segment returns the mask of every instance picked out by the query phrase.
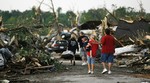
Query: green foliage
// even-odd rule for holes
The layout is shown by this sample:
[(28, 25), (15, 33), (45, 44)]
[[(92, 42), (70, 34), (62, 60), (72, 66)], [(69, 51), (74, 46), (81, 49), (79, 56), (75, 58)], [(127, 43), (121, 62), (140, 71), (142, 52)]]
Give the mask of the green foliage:
[(37, 56), (40, 61), (41, 64), (42, 62), (42, 65), (53, 65), (55, 62), (55, 60), (51, 58), (51, 54), (48, 54), (43, 51), (42, 51), (38, 53), (38, 56)]
[[(16, 27), (16, 26), (21, 24), (26, 25), (33, 25), (37, 23), (37, 21), (35, 19), (37, 18), (35, 14), (35, 10), (33, 9), (29, 10), (27, 10), (23, 12), (21, 12), (17, 10), (12, 10), (11, 12), (7, 11), (4, 11), (0, 10), (0, 16), (3, 16), (3, 22), (7, 28), (12, 28)], [(146, 12), (142, 13), (141, 15), (141, 13), (137, 11), (136, 12), (134, 8), (130, 7), (120, 7), (114, 10), (114, 13), (115, 11), (114, 16), (117, 18), (123, 18), (135, 20), (139, 18), (142, 14), (144, 14), (143, 18), (150, 19), (150, 13), (144, 13)], [(101, 20), (106, 16), (108, 12), (103, 8), (100, 8), (96, 9), (91, 9), (86, 12), (87, 11), (83, 11), (81, 16), (80, 19), (81, 24), (87, 21), (92, 20)], [(67, 27), (72, 27), (74, 24), (76, 20), (76, 14), (72, 11), (70, 11), (70, 10), (65, 13), (63, 13), (61, 12), (62, 8), (58, 8), (57, 10), (59, 18), (58, 16), (58, 22), (62, 24)], [(54, 23), (54, 17), (52, 12), (41, 12), (40, 19), (41, 17), (42, 23), (42, 24), (46, 25), (50, 25)], [(44, 30), (45, 31), (48, 29)]]
[(67, 27), (71, 27), (74, 26), (76, 19), (76, 14), (72, 11), (67, 11), (65, 15), (66, 15), (67, 19), (66, 17), (67, 20), (65, 21), (67, 21), (69, 26)]
[(145, 16), (145, 18), (150, 19), (150, 13), (147, 13)]
[[(27, 28), (30, 28), (31, 33), (32, 32), (36, 32), (41, 35), (47, 35), (49, 31), (49, 30), (53, 25), (55, 17), (54, 17), (52, 12), (40, 12), (42, 13), (38, 16), (36, 16), (34, 8), (30, 10), (27, 10), (23, 12), (21, 12), (17, 10), (12, 10), (11, 12), (7, 11), (4, 11), (0, 10), (0, 16), (4, 17), (3, 18), (3, 21), (4, 27), (11, 28), (17, 28), (19, 24), (20, 25), (24, 25), (26, 28), (19, 30), (9, 32), (10, 36), (16, 35), (14, 36), (16, 36), (18, 40), (27, 41), (28, 44), (30, 44), (26, 47), (22, 47), (22, 48), (17, 50), (21, 56), (29, 56), (36, 55), (40, 60), (43, 65), (49, 65), (54, 64), (57, 69), (61, 69), (62, 67), (61, 63), (54, 59), (52, 59), (51, 54), (48, 54), (46, 53), (42, 50), (40, 50), (40, 52), (36, 54), (37, 50), (33, 49), (34, 48), (30, 45), (36, 42), (32, 41), (34, 37), (32, 36)], [(80, 24), (87, 22), (85, 21), (98, 20), (103, 20), (105, 16), (106, 16), (108, 12), (103, 8), (100, 8), (96, 9), (91, 9), (86, 12), (87, 11), (83, 11), (81, 16), (80, 19)], [(129, 8), (124, 7), (120, 7), (116, 9), (115, 9), (113, 13), (116, 19), (120, 19), (120, 18), (136, 20), (141, 16), (141, 13), (138, 12), (133, 9), (135, 8), (127, 7)], [(61, 13), (62, 8), (58, 8), (57, 10), (58, 14), (58, 22), (62, 24), (66, 27), (73, 27), (76, 22), (76, 14), (72, 11), (68, 11), (65, 13)], [(35, 29), (37, 28), (33, 28), (30, 26), (37, 25), (41, 25), (39, 24), (45, 25), (45, 27), (41, 28)], [(144, 15), (143, 17), (149, 20), (150, 20), (150, 13), (145, 13), (144, 11)], [(109, 20), (114, 22), (114, 16), (113, 18), (110, 14), (109, 16)], [(40, 23), (39, 23), (37, 22), (37, 18), (40, 18)], [(46, 26), (50, 26), (48, 27), (46, 27)], [(150, 33), (150, 28), (149, 31)], [(38, 43), (40, 44), (42, 43)], [(39, 46), (41, 45), (37, 45)]]
[(10, 17), (7, 22), (7, 23), (11, 24), (9, 23), (14, 24), (16, 22), (16, 18), (14, 17)]

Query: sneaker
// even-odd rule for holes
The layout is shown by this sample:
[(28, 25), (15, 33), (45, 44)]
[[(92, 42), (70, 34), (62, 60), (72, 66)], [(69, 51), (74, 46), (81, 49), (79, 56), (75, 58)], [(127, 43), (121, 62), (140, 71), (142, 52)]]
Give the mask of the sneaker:
[(89, 74), (92, 72), (89, 70), (88, 73)]
[(109, 71), (108, 70), (108, 74), (111, 74), (113, 72)]
[(91, 75), (92, 74), (95, 72), (91, 71)]
[(84, 62), (83, 61), (82, 65), (86, 65), (88, 63)]
[(103, 74), (107, 72), (107, 69), (103, 69), (102, 74)]

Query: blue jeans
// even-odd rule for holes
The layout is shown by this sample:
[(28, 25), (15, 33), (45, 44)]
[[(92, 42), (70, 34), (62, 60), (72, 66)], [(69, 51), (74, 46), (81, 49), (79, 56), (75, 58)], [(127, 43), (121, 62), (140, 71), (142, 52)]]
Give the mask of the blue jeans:
[(93, 57), (87, 56), (87, 60), (88, 64), (95, 64), (95, 57)]
[(115, 55), (111, 54), (102, 53), (101, 56), (101, 62), (113, 63), (114, 56)]

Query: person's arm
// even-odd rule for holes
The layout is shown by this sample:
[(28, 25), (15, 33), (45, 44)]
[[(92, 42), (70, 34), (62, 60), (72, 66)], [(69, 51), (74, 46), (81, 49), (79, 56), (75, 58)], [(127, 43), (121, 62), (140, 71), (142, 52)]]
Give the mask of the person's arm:
[(68, 43), (67, 50), (71, 49), (70, 48), (70, 40), (68, 40)]
[(90, 57), (92, 57), (92, 48), (90, 51)]
[(99, 42), (95, 40), (96, 41), (90, 42), (93, 44), (100, 44), (100, 42)]
[(76, 42), (76, 48), (78, 52), (79, 50), (79, 48), (77, 40)]
[(79, 42), (80, 41), (80, 37), (78, 37), (77, 42)]
[(100, 42), (100, 43), (102, 46), (105, 42), (105, 38), (103, 36)]

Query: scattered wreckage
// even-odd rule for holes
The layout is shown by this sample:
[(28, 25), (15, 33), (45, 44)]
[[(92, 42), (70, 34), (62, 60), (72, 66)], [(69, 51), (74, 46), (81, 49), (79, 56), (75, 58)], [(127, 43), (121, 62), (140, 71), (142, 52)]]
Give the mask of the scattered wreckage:
[(150, 21), (149, 21), (142, 19), (138, 21), (134, 21), (131, 23), (129, 23), (123, 20), (121, 20), (119, 21), (118, 26), (115, 31), (114, 34), (115, 36), (123, 45), (115, 49), (116, 52), (115, 53), (117, 60), (116, 58), (116, 62), (119, 67), (131, 67), (137, 69), (138, 72), (138, 69), (143, 70), (150, 69), (150, 39), (149, 39)]
[[(19, 28), (12, 29), (8, 29), (2, 30), (0, 29), (2, 35), (0, 37), (0, 47), (1, 45), (0, 52), (0, 70), (5, 71), (7, 72), (0, 72), (5, 74), (0, 74), (0, 77), (4, 77), (8, 73), (26, 74), (30, 74), (34, 72), (32, 71), (39, 70), (47, 70), (47, 69), (51, 71), (55, 71), (56, 69), (54, 64), (58, 62), (57, 61), (51, 57), (51, 54), (44, 51), (45, 49), (45, 42), (39, 37), (33, 34), (30, 30), (30, 28), (23, 27), (19, 27)], [(14, 32), (12, 31), (16, 32), (19, 31), (19, 32), (14, 34), (9, 37), (8, 36), (8, 35), (3, 32), (9, 32), (7, 31)], [(18, 33), (22, 31), (25, 33), (22, 35)], [(28, 35), (25, 34), (27, 33)], [(25, 31), (23, 30), (27, 30)], [(20, 35), (17, 35), (18, 34)]]
[[(0, 66), (5, 66), (6, 64), (11, 71), (23, 74), (28, 74), (32, 73), (32, 70), (47, 69), (51, 69), (55, 68), (55, 65), (52, 63), (55, 62), (50, 55), (51, 52), (44, 51), (48, 49), (49, 48), (45, 46), (51, 41), (53, 37), (48, 38), (43, 38), (43, 39), (39, 36), (35, 36), (30, 30), (29, 28), (22, 27), (20, 28), (19, 28), (11, 30), (11, 31), (15, 30), (19, 30), (22, 29), (27, 31), (30, 35), (27, 36), (32, 36), (27, 38), (31, 39), (29, 41), (29, 43), (28, 40), (19, 41), (14, 35), (11, 39), (4, 37), (6, 38), (1, 39), (1, 45), (4, 47), (6, 46), (6, 48), (1, 48), (3, 50), (0, 56)], [(126, 28), (121, 28), (121, 26), (115, 27), (116, 29), (114, 31), (114, 36), (118, 42), (119, 43), (115, 50), (116, 62), (119, 67), (124, 67), (143, 66), (138, 68), (148, 69), (150, 61), (149, 57), (150, 55), (149, 51), (150, 52), (148, 48), (150, 48), (150, 38), (148, 32), (145, 32), (145, 30), (141, 30), (142, 29), (141, 26), (139, 31), (138, 29), (134, 30), (134, 27), (131, 29), (127, 27), (131, 25), (132, 24), (127, 24)], [(88, 34), (94, 34), (98, 36), (96, 37), (101, 37), (101, 35), (99, 34), (101, 30), (99, 29), (101, 24), (104, 23), (100, 21), (96, 21), (96, 24), (90, 23), (88, 23), (91, 22), (95, 22), (93, 21), (89, 21), (87, 24), (86, 22), (86, 25), (74, 28), (75, 29), (70, 30), (71, 35), (74, 35), (78, 37), (78, 30), (84, 31)], [(6, 63), (7, 60), (5, 55), (3, 51), (6, 51), (13, 52), (6, 56), (8, 57), (9, 55), (9, 58), (14, 59), (9, 66)], [(32, 53), (28, 53), (20, 57), (21, 53), (14, 53), (14, 49), (17, 49), (18, 48), (23, 51), (21, 52), (23, 53), (30, 52)], [(7, 45), (10, 46), (14, 47), (13, 48), (11, 51), (7, 48)], [(90, 26), (88, 28), (89, 32), (85, 31), (88, 29), (82, 27), (86, 26), (87, 28), (88, 24), (90, 24)], [(25, 51), (23, 50), (25, 47), (30, 48), (32, 49)], [(128, 33), (119, 33), (118, 34), (119, 30), (121, 30)], [(129, 35), (128, 32), (131, 31), (135, 33)], [(75, 64), (75, 59), (71, 57), (71, 61), (72, 59), (74, 60), (73, 64)], [(145, 50), (143, 53), (143, 49), (148, 49), (145, 53)], [(5, 45), (4, 44), (8, 42), (8, 43), (9, 44)], [(64, 55), (68, 55), (66, 54), (62, 54), (62, 56)], [(146, 21), (141, 21), (142, 23)], [(91, 33), (91, 31), (90, 29), (93, 29)], [(142, 25), (143, 24), (140, 24), (144, 27), (146, 27)], [(25, 56), (25, 55), (29, 55), (30, 56)], [(148, 25), (145, 26), (149, 26), (149, 22)], [(94, 30), (93, 28), (90, 27), (94, 27)], [(147, 30), (148, 27), (145, 29)], [(5, 29), (2, 30), (5, 31)], [(121, 34), (123, 35), (118, 35)], [(60, 35), (63, 36), (65, 35)], [(15, 60), (14, 58), (15, 56)]]
[[(98, 36), (96, 37), (100, 37), (96, 39), (100, 39), (101, 35), (101, 34), (98, 33), (102, 33), (101, 30), (104, 26), (102, 26), (107, 24), (112, 30), (114, 36), (117, 42), (117, 46), (116, 46), (115, 50), (116, 62), (119, 67), (134, 67), (144, 69), (150, 69), (150, 49), (149, 51), (150, 47), (150, 21), (148, 21), (144, 19), (140, 19), (140, 20), (130, 22), (130, 23), (124, 20), (119, 20), (117, 25), (113, 26), (111, 24), (107, 23), (103, 23), (103, 21), (100, 21), (98, 25), (97, 22), (98, 21), (88, 21), (87, 23), (83, 24), (84, 26), (80, 25), (82, 26), (79, 27), (81, 31), (83, 31), (87, 34), (94, 34)], [(87, 27), (89, 26), (93, 26), (91, 27)], [(88, 24), (89, 22), (89, 25)], [(144, 51), (145, 50), (147, 51)]]

